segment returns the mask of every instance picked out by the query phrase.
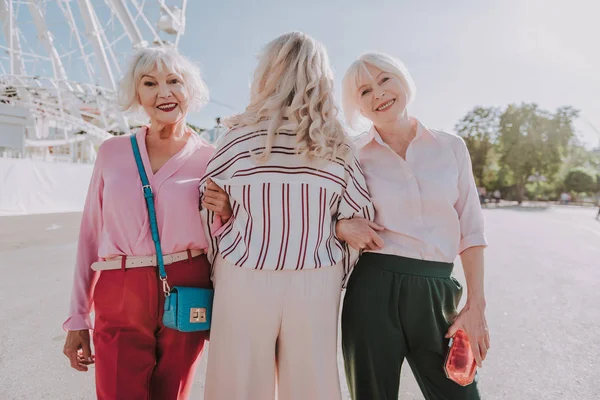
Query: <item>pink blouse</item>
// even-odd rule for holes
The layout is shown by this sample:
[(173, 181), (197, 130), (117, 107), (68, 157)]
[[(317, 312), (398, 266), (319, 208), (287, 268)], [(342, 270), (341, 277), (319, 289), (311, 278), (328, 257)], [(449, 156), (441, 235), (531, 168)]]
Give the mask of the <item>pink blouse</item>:
[[(89, 267), (96, 261), (122, 255), (133, 256), (156, 254), (151, 236), (146, 206), (129, 136), (110, 138), (100, 146), (94, 168), (82, 217), (76, 261), (75, 272), (69, 317), (62, 327), (67, 330), (92, 329), (92, 324), (89, 315), (92, 308), (92, 296), (97, 274)], [(163, 165), (155, 175), (152, 171), (145, 143), (147, 127), (142, 127), (136, 134), (143, 163), (155, 196), (156, 212), (163, 254), (168, 254), (193, 249), (207, 249), (208, 245), (199, 212), (198, 184), (215, 149), (195, 135), (191, 136), (183, 148)]]
[(407, 150), (405, 160), (393, 151), (383, 140), (374, 127), (364, 138), (358, 138), (359, 158), (376, 211), (375, 222), (386, 228), (380, 234), (385, 243), (384, 248), (376, 252), (432, 261), (453, 262), (458, 254), (471, 246), (486, 246), (483, 216), (473, 175), (471, 161), (466, 145), (460, 137), (439, 131), (430, 130), (417, 121), (417, 133)]

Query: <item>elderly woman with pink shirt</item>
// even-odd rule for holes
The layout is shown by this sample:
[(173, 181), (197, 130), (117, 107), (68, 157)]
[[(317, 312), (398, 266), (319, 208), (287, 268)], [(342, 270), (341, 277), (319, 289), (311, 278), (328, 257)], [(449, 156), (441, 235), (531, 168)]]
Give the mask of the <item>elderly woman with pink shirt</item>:
[[(357, 219), (339, 221), (337, 235), (351, 246), (365, 251), (349, 279), (342, 312), (342, 346), (350, 392), (354, 400), (397, 399), (401, 365), (407, 360), (426, 399), (480, 399), (476, 382), (463, 387), (447, 378), (444, 371), (444, 361), (449, 339), (460, 329), (468, 335), (476, 362), (480, 367), (490, 346), (485, 314), (483, 249), (486, 245), (482, 215), (468, 151), (461, 137), (428, 128), (415, 118), (408, 116), (406, 107), (413, 99), (415, 90), (411, 77), (401, 62), (387, 55), (372, 53), (362, 56), (350, 66), (343, 80), (344, 113), (351, 126), (360, 118), (369, 120), (373, 125), (367, 135), (360, 139), (358, 154), (376, 212), (375, 222), (385, 228), (377, 232), (369, 221)], [(463, 288), (451, 275), (455, 258), (460, 254), (467, 284), (467, 302), (459, 313), (457, 309)], [(376, 232), (384, 241), (383, 247), (375, 247), (369, 240)]]
[[(164, 298), (162, 285), (157, 274), (155, 250), (141, 181), (129, 136), (110, 138), (99, 149), (82, 217), (77, 254), (70, 315), (63, 327), (68, 331), (64, 351), (73, 368), (79, 371), (87, 371), (87, 365), (95, 362), (96, 390), (98, 399), (185, 399), (189, 391), (196, 363), (208, 337), (208, 331), (185, 332), (165, 327), (162, 322)], [(139, 129), (135, 134), (143, 165), (154, 197), (158, 227), (169, 284), (210, 288), (210, 266), (206, 256), (208, 243), (203, 231), (199, 210), (198, 184), (214, 151), (212, 147), (197, 136), (184, 122), (189, 108), (202, 106), (208, 100), (208, 91), (197, 68), (175, 50), (166, 48), (149, 48), (141, 50), (134, 56), (122, 83), (119, 95), (125, 109), (142, 109), (150, 119), (150, 124)], [(227, 201), (219, 205), (219, 188), (210, 187), (216, 194), (213, 207), (222, 210), (221, 218), (227, 220), (230, 214)], [(90, 332), (92, 328), (96, 356), (91, 354)], [(89, 320), (92, 304), (95, 312), (95, 325)]]

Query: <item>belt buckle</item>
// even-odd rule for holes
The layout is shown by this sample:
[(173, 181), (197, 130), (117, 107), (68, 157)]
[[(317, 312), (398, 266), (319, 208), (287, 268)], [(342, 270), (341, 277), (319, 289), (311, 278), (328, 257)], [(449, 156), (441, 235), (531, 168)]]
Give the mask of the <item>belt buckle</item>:
[(191, 308), (190, 311), (190, 323), (202, 323), (206, 322), (206, 308)]

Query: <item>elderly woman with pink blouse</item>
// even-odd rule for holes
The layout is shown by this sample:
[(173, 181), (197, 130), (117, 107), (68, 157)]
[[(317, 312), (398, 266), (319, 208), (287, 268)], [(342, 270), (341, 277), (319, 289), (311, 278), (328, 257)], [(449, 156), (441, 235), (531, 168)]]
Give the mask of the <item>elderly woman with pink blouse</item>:
[[(463, 140), (457, 136), (428, 128), (415, 118), (409, 117), (406, 108), (414, 96), (414, 85), (408, 72), (401, 62), (387, 55), (370, 53), (363, 55), (351, 65), (343, 80), (344, 113), (351, 126), (360, 116), (374, 124), (369, 132), (359, 143), (359, 158), (376, 211), (375, 222), (383, 227), (382, 231), (376, 232), (369, 221), (357, 219), (341, 221), (337, 225), (338, 236), (352, 246), (365, 251), (349, 280), (342, 310), (342, 346), (350, 392), (354, 400), (397, 399), (401, 365), (406, 358), (426, 399), (479, 399), (476, 383), (463, 387), (446, 378), (443, 366), (449, 338), (460, 328), (468, 335), (477, 364), (481, 366), (490, 345), (485, 316), (483, 249), (486, 245), (482, 215), (468, 151)], [(466, 279), (468, 296), (465, 307), (458, 313), (457, 307), (462, 293), (461, 285), (451, 275), (454, 259), (460, 254)], [(385, 244), (379, 249), (368, 242), (378, 232)]]
[[(82, 218), (77, 254), (70, 315), (63, 327), (68, 331), (64, 351), (73, 368), (79, 371), (87, 371), (87, 365), (95, 362), (96, 390), (98, 399), (185, 399), (190, 388), (196, 362), (208, 337), (208, 332), (182, 332), (167, 328), (161, 323), (164, 298), (156, 269), (155, 252), (142, 187), (129, 136), (112, 138), (103, 143), (99, 149)], [(203, 105), (208, 100), (208, 91), (196, 66), (172, 49), (164, 48), (141, 49), (134, 57), (122, 82), (119, 95), (125, 109), (143, 109), (151, 123), (139, 129), (135, 135), (147, 175), (154, 194), (160, 238), (170, 285), (210, 287), (210, 267), (205, 253), (208, 246), (198, 209), (199, 205), (198, 183), (214, 150), (186, 126), (185, 117), (189, 109)], [(92, 329), (96, 357), (91, 354), (90, 329)], [(94, 304), (95, 323), (93, 328), (89, 317)], [(222, 218), (229, 218), (226, 210)]]

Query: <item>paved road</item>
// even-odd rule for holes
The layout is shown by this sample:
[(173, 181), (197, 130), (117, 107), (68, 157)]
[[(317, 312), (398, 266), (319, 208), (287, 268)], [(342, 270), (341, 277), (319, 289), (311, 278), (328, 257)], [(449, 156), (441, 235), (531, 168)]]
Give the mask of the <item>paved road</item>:
[[(488, 319), (492, 336), (492, 350), (480, 375), (480, 387), (484, 399), (535, 400), (571, 399), (586, 400), (600, 399), (600, 381), (598, 373), (600, 360), (600, 222), (594, 220), (596, 210), (565, 207), (557, 207), (549, 209), (519, 208), (486, 209), (485, 215), (490, 246), (486, 254), (487, 274)], [(61, 351), (65, 335), (60, 328), (67, 309), (79, 218), (79, 214), (57, 214), (22, 217), (0, 217), (0, 365), (0, 400), (23, 399), (94, 399), (93, 375), (71, 370)], [(407, 366), (403, 371), (401, 399), (422, 399)], [(204, 362), (197, 375), (193, 399), (202, 399)], [(459, 263), (456, 268), (458, 279), (463, 280)]]

